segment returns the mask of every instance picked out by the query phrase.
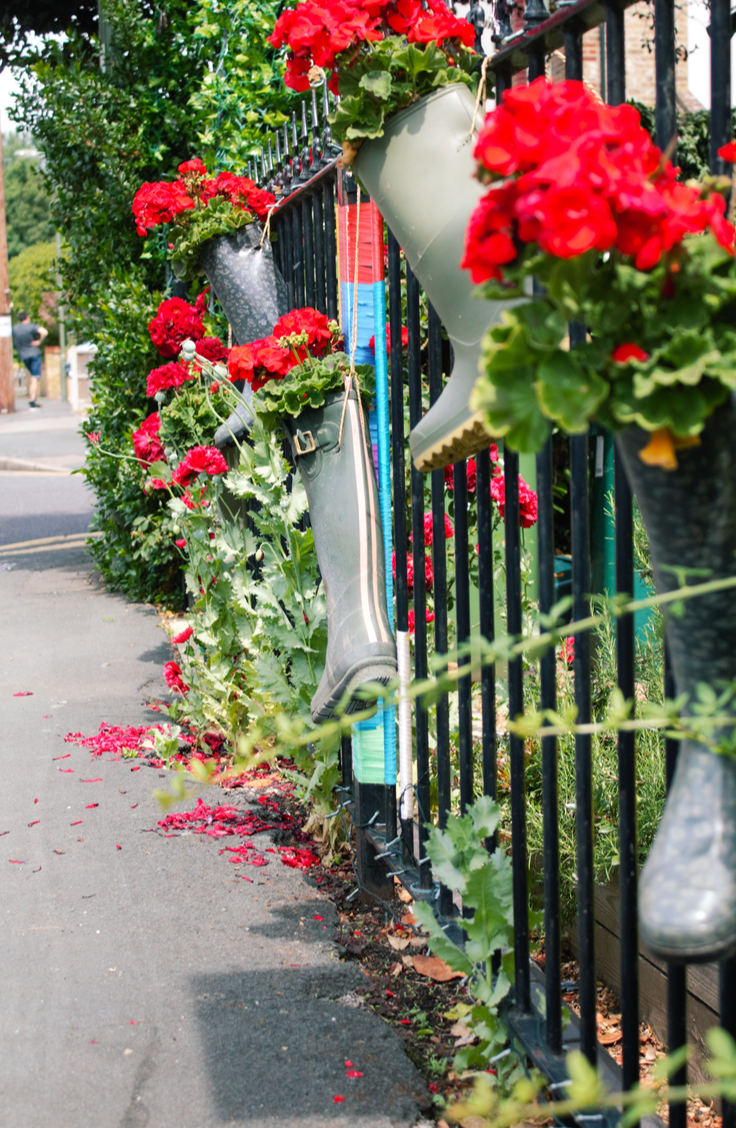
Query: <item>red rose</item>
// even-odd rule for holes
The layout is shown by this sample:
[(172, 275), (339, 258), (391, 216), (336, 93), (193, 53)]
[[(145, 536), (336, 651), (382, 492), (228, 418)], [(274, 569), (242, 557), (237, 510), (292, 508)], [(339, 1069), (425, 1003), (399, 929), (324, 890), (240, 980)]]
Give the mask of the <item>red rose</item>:
[[(424, 540), (425, 546), (431, 546), (433, 539), (433, 516), (431, 512), (424, 515)], [(449, 516), (445, 513), (444, 522), (445, 539), (450, 539), (454, 534), (454, 529)], [(410, 534), (409, 540), (413, 542), (413, 534)]]
[(153, 412), (132, 435), (132, 439), (135, 455), (141, 466), (145, 467), (155, 462), (160, 461), (167, 462), (163, 447), (158, 437), (161, 421), (158, 412)]
[[(538, 501), (537, 494), (527, 486), (523, 478), (519, 476), (520, 527), (529, 528), (535, 524), (538, 518)], [(491, 481), (491, 494), (498, 507), (500, 516), (505, 518), (505, 482), (502, 473), (493, 477)]]
[[(408, 347), (409, 339), (408, 329), (402, 325), (401, 330), (401, 342), (402, 348), (406, 349)], [(387, 353), (390, 354), (390, 324), (387, 322), (386, 329), (386, 345)], [(371, 351), (375, 353), (375, 335), (369, 339), (369, 347)]]
[(212, 447), (193, 447), (186, 455), (173, 474), (173, 479), (178, 485), (187, 486), (201, 473), (212, 475), (227, 473), (228, 469), (227, 463), (220, 451)]
[[(411, 634), (415, 633), (415, 610), (411, 608), (408, 612), (408, 632)], [(431, 611), (426, 611), (426, 622), (431, 624), (435, 619), (435, 613)]]

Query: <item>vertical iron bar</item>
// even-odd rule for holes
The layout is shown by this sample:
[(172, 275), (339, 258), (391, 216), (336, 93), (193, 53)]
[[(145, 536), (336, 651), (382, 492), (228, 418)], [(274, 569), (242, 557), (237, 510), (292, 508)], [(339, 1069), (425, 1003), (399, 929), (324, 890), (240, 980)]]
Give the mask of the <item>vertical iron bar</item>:
[[(592, 754), (591, 735), (578, 733), (575, 737), (576, 797), (576, 818), (579, 984), (581, 1050), (593, 1064), (596, 1059), (596, 1002), (593, 837)], [(572, 437), (570, 442), (573, 620), (583, 619), (589, 615), (590, 562), (588, 463), (588, 434)], [(591, 718), (590, 665), (590, 639), (587, 631), (576, 634), (574, 642), (574, 685), (578, 724), (588, 724)], [(572, 347), (584, 338), (585, 330), (573, 322), (570, 327)]]
[(732, 139), (731, 100), (731, 23), (730, 0), (710, 0), (711, 100), (710, 169), (712, 173), (730, 173), (730, 165), (726, 165), (718, 155), (717, 150)]
[[(432, 555), (434, 579), (434, 633), (435, 653), (440, 656), (448, 653), (447, 583), (447, 569), (445, 535), (445, 470), (432, 470), (431, 479), (432, 513)], [(445, 829), (451, 804), (450, 725), (448, 693), (443, 693), (436, 703), (436, 769), (438, 793), (438, 820), (440, 828)], [(442, 393), (442, 344), (440, 319), (433, 306), (428, 304), (428, 333), (430, 405), (434, 404)], [(452, 892), (442, 886), (440, 907), (446, 915), (452, 911)]]
[(389, 230), (388, 237), (388, 266), (390, 349), (392, 467), (393, 494), (394, 540), (396, 564), (395, 586), (397, 609), (397, 629), (404, 632), (408, 631), (408, 595), (406, 553), (407, 540), (406, 517), (405, 460), (403, 363), (401, 337), (402, 304), (400, 258), (399, 243)]
[(301, 214), (304, 244), (305, 294), (305, 305), (314, 309), (315, 301), (314, 243), (313, 222), (313, 211), (310, 197), (307, 192), (303, 192), (301, 202)]
[(284, 212), (279, 215), (279, 241), (281, 245), (282, 271), (287, 290), (288, 308), (292, 309), (296, 307), (294, 282), (293, 257), (294, 257), (291, 208), (287, 208)]
[(625, 58), (624, 13), (617, 0), (606, 0), (606, 29), (605, 36), (606, 50), (607, 92), (606, 101), (612, 105), (619, 105), (625, 101)]
[[(561, 943), (559, 905), (559, 850), (557, 740), (553, 735), (541, 739), (542, 778), (543, 852), (545, 941), (546, 1041), (548, 1050), (559, 1053), (562, 1048), (561, 977)], [(552, 440), (550, 435), (536, 461), (538, 508), (537, 534), (538, 542), (538, 586), (540, 615), (548, 614), (554, 603), (554, 529)], [(542, 709), (556, 710), (556, 653), (553, 645), (543, 655), (540, 661), (540, 693)]]
[[(476, 455), (476, 488), (479, 567), (479, 596), (480, 632), (483, 639), (491, 643), (495, 638), (494, 603), (493, 511), (490, 491), (491, 473), (490, 449), (484, 449)], [(481, 670), (482, 733), (482, 756), (483, 794), (496, 799), (497, 772), (496, 757), (496, 705), (495, 664), (483, 663)], [(496, 848), (496, 834), (485, 841), (489, 851)]]
[[(620, 960), (622, 982), (625, 986), (621, 999), (623, 1044), (622, 1063), (624, 1088), (629, 1089), (639, 1082), (639, 970), (637, 903), (636, 748), (634, 732), (619, 731), (618, 736), (619, 845), (620, 912), (621, 920)], [(616, 451), (614, 458), (615, 531), (615, 563), (616, 591), (633, 597), (634, 579), (633, 532), (633, 505), (631, 491), (620, 457)], [(632, 614), (618, 617), (616, 623), (617, 651), (617, 684), (625, 699), (633, 702), (635, 698), (635, 644), (634, 619)]]
[[(687, 969), (685, 964), (675, 963), (667, 963), (667, 1000), (668, 1048), (673, 1050), (687, 1043)], [(666, 791), (669, 792), (675, 772), (679, 750), (679, 742), (670, 738), (665, 738), (665, 773)], [(664, 652), (664, 689), (666, 698), (672, 699), (676, 694), (674, 678), (670, 662), (669, 650), (665, 639)], [(669, 1111), (671, 1128), (686, 1128), (687, 1120), (687, 1109), (685, 1104), (670, 1104)], [(685, 1084), (687, 1079), (687, 1069), (684, 1065), (672, 1079), (671, 1083), (676, 1085)]]
[(338, 315), (337, 282), (337, 254), (336, 231), (335, 196), (335, 177), (331, 174), (325, 178), (323, 189), (325, 233), (325, 265), (326, 287), (326, 308), (327, 316), (331, 319), (337, 319)]
[[(656, 100), (655, 109), (655, 139), (660, 148), (666, 149), (677, 133), (675, 72), (676, 58), (675, 47), (675, 0), (654, 0)], [(674, 151), (671, 160), (675, 161)]]
[(325, 242), (323, 196), (318, 187), (312, 196), (313, 221), (314, 229), (314, 254), (315, 288), (314, 300), (315, 306), (321, 313), (326, 313), (325, 260)]
[(545, 75), (546, 71), (546, 63), (544, 45), (542, 42), (541, 46), (534, 45), (529, 51), (528, 56), (528, 80), (530, 83)]
[[(510, 733), (509, 747), (511, 795), (512, 850), (516, 1004), (524, 1011), (531, 1010), (529, 953), (529, 922), (527, 876), (527, 838), (525, 796), (524, 738)], [(505, 551), (507, 607), (507, 630), (510, 638), (518, 639), (522, 630), (521, 594), (521, 571), (519, 488), (519, 458), (517, 453), (505, 447), (504, 454), (505, 517)], [(521, 655), (508, 660), (508, 684), (509, 718), (513, 720), (523, 713), (523, 669)]]
[[(468, 490), (466, 461), (453, 464), (455, 533), (456, 643), (459, 648), (470, 642), (470, 606), (468, 560)], [(467, 673), (458, 679), (458, 739), (460, 786), (460, 807), (462, 815), (473, 801), (472, 719), (471, 710), (471, 664), (469, 655), (458, 659), (459, 668), (467, 667)]]
[(297, 199), (292, 208), (292, 229), (293, 263), (295, 306), (300, 307), (305, 306), (304, 279), (304, 236), (302, 226), (302, 213), (300, 203)]
[[(411, 464), (412, 549), (414, 581), (415, 643), (415, 675), (418, 680), (426, 678), (428, 669), (427, 654), (424, 521), (424, 475)], [(413, 429), (422, 417), (422, 399), (420, 353), (420, 318), (419, 285), (411, 269), (407, 263), (407, 321), (409, 338), (408, 355), (410, 424)], [(416, 794), (419, 825), (419, 861), (426, 855), (425, 844), (428, 834), (425, 824), (430, 815), (429, 738), (427, 709), (418, 698), (415, 715), (417, 778)]]
[[(720, 1026), (732, 1036), (736, 1038), (736, 957), (732, 957), (720, 963), (719, 972), (719, 1006)], [(722, 1128), (736, 1128), (736, 1102), (722, 1098)]]
[(583, 60), (582, 37), (577, 21), (571, 20), (565, 24), (564, 29), (565, 75), (566, 79), (583, 80)]

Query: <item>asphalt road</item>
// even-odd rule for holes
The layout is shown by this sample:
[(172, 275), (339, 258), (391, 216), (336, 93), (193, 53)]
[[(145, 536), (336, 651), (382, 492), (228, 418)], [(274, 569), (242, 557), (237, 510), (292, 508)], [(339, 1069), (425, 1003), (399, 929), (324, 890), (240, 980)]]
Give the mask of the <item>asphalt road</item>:
[[(145, 703), (166, 693), (160, 670), (170, 651), (155, 608), (131, 603), (100, 585), (83, 548), (48, 542), (0, 552), (0, 984), (0, 1127), (5, 1128), (349, 1128), (409, 1128), (419, 1121), (428, 1096), (396, 1033), (357, 1003), (354, 988), (364, 979), (359, 969), (339, 960), (332, 941), (333, 906), (275, 856), (246, 883), (236, 876), (217, 839), (185, 833), (165, 838), (156, 833), (162, 810), (151, 792), (166, 785), (165, 774), (124, 761), (92, 760), (89, 750), (64, 742), (67, 732), (97, 733), (101, 722), (138, 725), (161, 720)], [(2, 545), (82, 532), (91, 517), (90, 501), (80, 477), (2, 473), (0, 477), (0, 528)], [(76, 458), (66, 423), (56, 447), (52, 428), (44, 430), (47, 457)], [(0, 456), (7, 453), (13, 417), (0, 418)], [(219, 789), (207, 789), (202, 798), (212, 805), (226, 798)], [(346, 1079), (345, 1058), (364, 1074), (360, 1079)], [(270, 845), (267, 834), (251, 840), (262, 849)]]

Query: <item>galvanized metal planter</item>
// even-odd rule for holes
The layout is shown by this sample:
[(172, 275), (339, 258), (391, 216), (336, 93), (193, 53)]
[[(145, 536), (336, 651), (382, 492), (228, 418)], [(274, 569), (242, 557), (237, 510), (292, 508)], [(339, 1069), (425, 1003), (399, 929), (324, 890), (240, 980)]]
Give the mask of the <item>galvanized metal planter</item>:
[[(639, 881), (639, 915), (642, 940), (656, 953), (669, 960), (719, 960), (736, 947), (736, 758), (711, 752), (705, 745), (687, 739), (681, 743), (677, 766), (661, 825)], [(638, 427), (615, 436), (647, 530), (658, 592), (674, 591), (679, 585), (675, 568), (690, 569), (692, 583), (736, 575), (736, 411), (733, 401), (717, 410), (705, 425), (701, 445), (678, 453), (679, 469), (670, 472), (643, 464), (638, 454), (650, 437)], [(730, 589), (685, 601), (683, 614), (668, 614), (666, 634), (677, 692), (694, 696), (698, 682), (717, 688), (736, 680), (736, 597)]]
[[(465, 85), (453, 84), (425, 98), (390, 119), (382, 138), (363, 144), (355, 160), (353, 169), (376, 203), (446, 329), (454, 350), (454, 362), (450, 379), (437, 402), (412, 430), (410, 442), (413, 461), (421, 472), (443, 467), (486, 448), (490, 441), (478, 413), (471, 412), (468, 400), (477, 378), (481, 338), (489, 326), (499, 318), (504, 303), (477, 300), (469, 273), (459, 268), (468, 219), (486, 188), (474, 178), (475, 163), (473, 159), (475, 99)], [(483, 121), (479, 111), (475, 128)]]
[[(270, 241), (262, 239), (261, 225), (250, 224), (229, 235), (222, 235), (207, 241), (201, 248), (199, 261), (230, 323), (235, 344), (243, 344), (269, 335), (279, 317), (288, 311), (287, 288), (274, 260)], [(222, 448), (232, 445), (246, 433), (250, 426), (251, 415), (248, 408), (252, 395), (251, 388), (241, 388), (244, 401), (217, 430), (214, 440), (215, 447)]]

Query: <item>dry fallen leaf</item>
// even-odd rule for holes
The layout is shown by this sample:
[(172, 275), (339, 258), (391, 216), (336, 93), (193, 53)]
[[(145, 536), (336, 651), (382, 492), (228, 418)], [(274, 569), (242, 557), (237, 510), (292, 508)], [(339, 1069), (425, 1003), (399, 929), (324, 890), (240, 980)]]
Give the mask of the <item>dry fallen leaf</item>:
[(412, 937), (409, 942), (412, 947), (418, 948), (422, 948), (426, 946), (426, 940), (422, 937)]
[(403, 970), (403, 964), (398, 961), (390, 965), (389, 970), (390, 974), (395, 977), (399, 975)]
[(398, 896), (401, 901), (408, 904), (413, 903), (413, 899), (410, 893), (402, 887), (398, 889)]
[(407, 912), (401, 919), (401, 924), (405, 926), (414, 926), (416, 923), (416, 919), (411, 912)]
[(414, 960), (412, 956), (408, 955), (402, 955), (402, 963), (407, 967), (414, 967)]
[(598, 1038), (598, 1042), (603, 1045), (612, 1045), (618, 1042), (622, 1039), (622, 1030), (613, 1030), (608, 1032), (599, 1034)]
[(457, 978), (464, 978), (464, 973), (460, 971), (453, 971), (446, 962), (435, 956), (428, 956), (418, 955), (414, 957), (413, 964), (414, 968), (418, 973), (431, 979), (437, 982), (445, 982)]
[(397, 951), (402, 951), (410, 944), (410, 938), (401, 938), (390, 934), (387, 938), (390, 946)]

